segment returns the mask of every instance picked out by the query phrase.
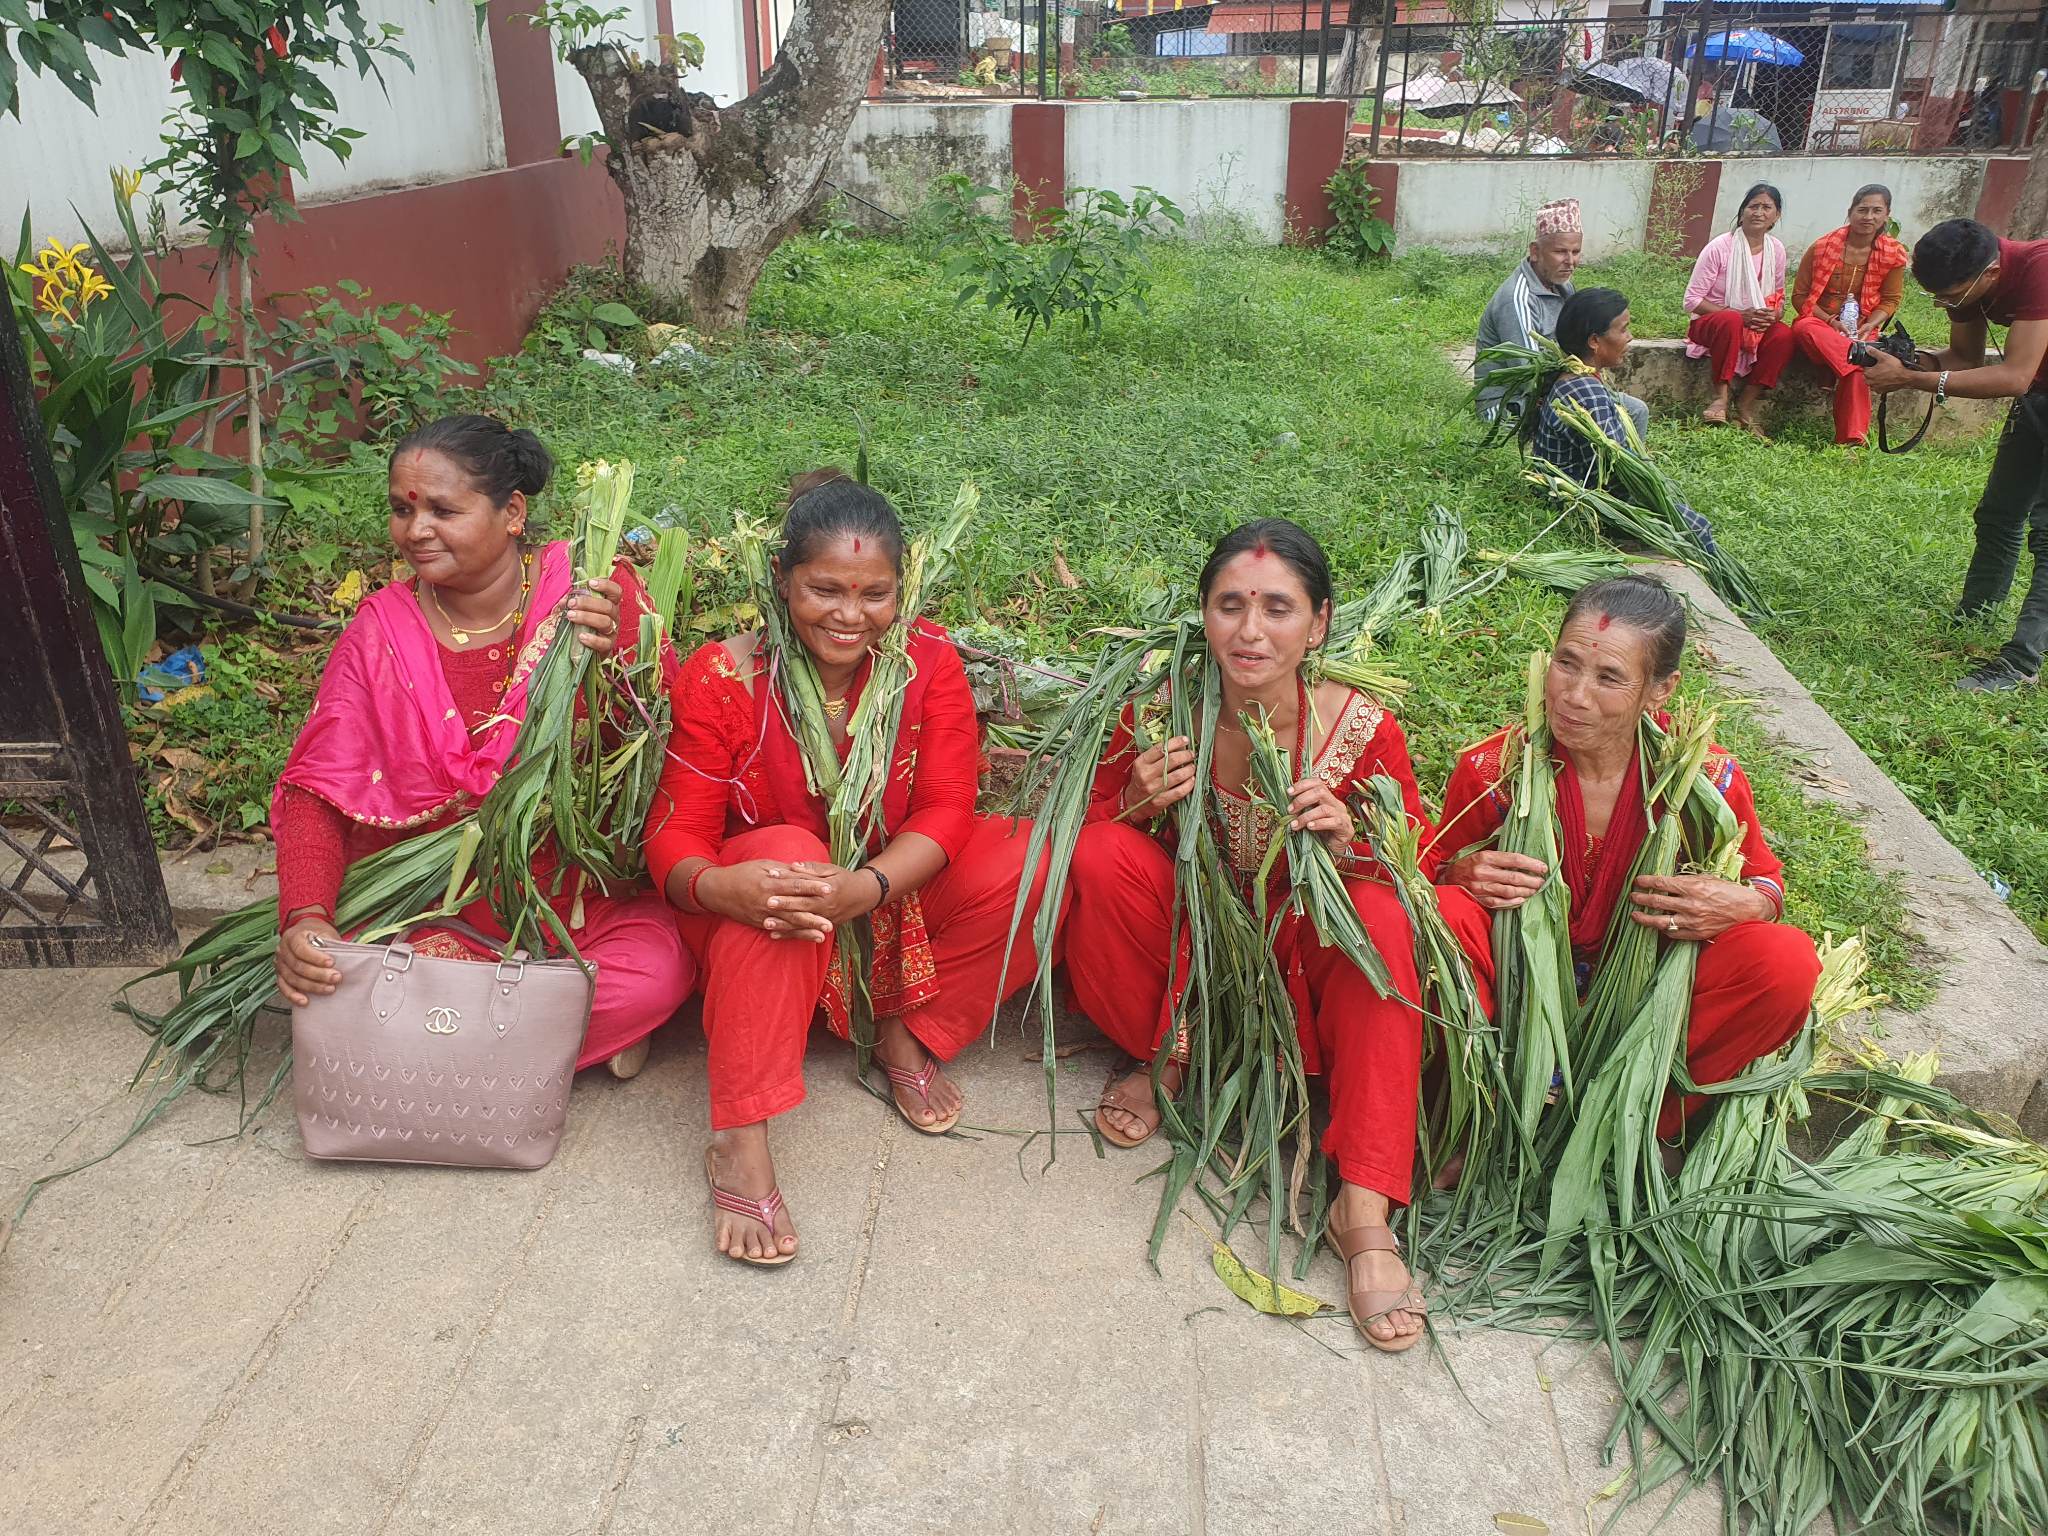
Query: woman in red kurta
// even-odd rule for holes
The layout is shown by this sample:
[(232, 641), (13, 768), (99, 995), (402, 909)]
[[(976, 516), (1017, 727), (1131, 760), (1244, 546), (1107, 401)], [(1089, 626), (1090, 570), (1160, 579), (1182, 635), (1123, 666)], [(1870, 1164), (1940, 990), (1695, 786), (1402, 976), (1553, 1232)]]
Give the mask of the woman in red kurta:
[[(1547, 675), (1546, 701), (1556, 760), (1562, 871), (1570, 895), (1570, 937), (1583, 996), (1616, 906), (1627, 899), (1630, 918), (1675, 939), (1700, 942), (1688, 1043), (1688, 1071), (1695, 1084), (1720, 1083), (1791, 1040), (1805, 1023), (1820, 970), (1815, 947), (1804, 931), (1783, 922), (1783, 867), (1764, 841), (1748, 781), (1731, 756), (1715, 748), (1706, 769), (1743, 829), (1744, 866), (1740, 882), (1700, 873), (1626, 880), (1649, 826), (1636, 743), (1642, 714), (1661, 710), (1676, 688), (1685, 635), (1684, 606), (1661, 582), (1644, 574), (1593, 582), (1570, 602)], [(1443, 822), (1430, 853), (1434, 873), (1493, 910), (1516, 907), (1541, 888), (1547, 871), (1538, 860), (1485, 847), (1505, 820), (1512, 786), (1502, 761), (1505, 731), (1462, 753), (1445, 791)], [(1670, 1142), (1708, 1101), (1671, 1092), (1659, 1117), (1658, 1136)]]
[(1874, 341), (1900, 306), (1909, 254), (1901, 242), (1884, 233), (1892, 212), (1889, 188), (1873, 182), (1853, 194), (1846, 225), (1818, 239), (1802, 257), (1790, 290), (1797, 313), (1792, 332), (1798, 348), (1835, 378), (1834, 415), (1837, 444), (1863, 445), (1867, 440), (1871, 416), (1871, 395), (1862, 367), (1850, 356), (1852, 343)]
[[(1222, 705), (1213, 747), (1214, 784), (1195, 801), (1195, 755), (1185, 737), (1136, 751), (1128, 713), (1108, 747), (1074, 856), (1063, 945), (1075, 1002), (1105, 1034), (1148, 1063), (1164, 1038), (1178, 999), (1168, 995), (1173, 906), (1175, 817), (1160, 815), (1180, 801), (1209, 808), (1222, 852), (1244, 886), (1254, 880), (1277, 822), (1257, 810), (1247, 791), (1251, 745), (1239, 722), (1247, 710), (1262, 709), (1278, 738), (1308, 770), (1293, 787), (1291, 825), (1319, 834), (1336, 854), (1356, 909), (1396, 984), (1398, 996), (1384, 999), (1340, 951), (1323, 946), (1306, 920), (1290, 913), (1277, 927), (1275, 954), (1294, 998), (1304, 1067), (1328, 1078), (1331, 1115), (1323, 1146), (1344, 1181), (1330, 1211), (1330, 1236), (1347, 1263), (1352, 1314), (1369, 1342), (1386, 1352), (1407, 1349), (1422, 1336), (1423, 1308), (1387, 1225), (1391, 1207), (1409, 1200), (1423, 1031), (1411, 928), (1396, 895), (1355, 827), (1350, 804), (1366, 779), (1384, 773), (1399, 782), (1410, 818), (1425, 820), (1402, 730), (1380, 702), (1340, 683), (1307, 684), (1304, 662), (1327, 633), (1332, 598), (1328, 562), (1314, 539), (1290, 522), (1271, 518), (1244, 525), (1219, 542), (1201, 576), (1204, 627), (1221, 679)], [(1106, 1091), (1095, 1122), (1107, 1140), (1133, 1147), (1157, 1130), (1161, 1117), (1146, 1066)], [(1484, 944), (1485, 916), (1459, 892), (1449, 892), (1443, 908), (1463, 941)], [(1163, 1085), (1175, 1092), (1181, 1076), (1177, 1058), (1161, 1068)]]
[[(580, 643), (600, 656), (612, 651), (621, 632), (637, 636), (645, 594), (625, 564), (610, 579), (576, 589), (567, 542), (524, 544), (529, 498), (545, 487), (553, 462), (538, 437), (478, 415), (441, 418), (409, 434), (394, 450), (387, 480), (391, 538), (415, 574), (368, 597), (338, 641), (275, 792), (272, 815), (280, 892), (279, 985), (294, 1006), (335, 989), (341, 977), (320, 945), (339, 936), (333, 921), (344, 872), (355, 860), (473, 810), (501, 774), (519, 731), (533, 669), (564, 621), (577, 626)], [(676, 1011), (690, 989), (692, 966), (659, 895), (644, 884), (603, 892), (571, 880), (551, 901), (583, 958), (598, 967), (591, 1015), (577, 1067), (605, 1060), (619, 1077), (631, 1076), (646, 1058), (646, 1038)], [(413, 936), (424, 954), (495, 959), (499, 948), (467, 933), (431, 928)], [(506, 935), (481, 898), (460, 915), (475, 933), (501, 941)], [(536, 855), (538, 884), (555, 866), (552, 844)]]
[[(803, 1101), (803, 1054), (811, 1021), (821, 1009), (833, 1034), (849, 1035), (848, 986), (833, 938), (839, 925), (868, 919), (874, 945), (867, 985), (882, 1063), (898, 1110), (917, 1131), (940, 1135), (959, 1120), (962, 1095), (939, 1068), (989, 1024), (998, 1001), (1035, 973), (1030, 913), (1005, 951), (1029, 842), (1029, 823), (975, 815), (980, 759), (979, 725), (963, 667), (943, 629), (920, 620), (906, 639), (911, 670), (882, 807), (883, 834), (855, 868), (831, 863), (825, 802), (813, 792), (757, 634), (706, 644), (687, 661), (673, 691), (675, 730), (648, 828), (648, 862), (706, 976), (704, 1005), (713, 1141), (707, 1155), (720, 1251), (752, 1263), (777, 1264), (794, 1257), (798, 1240), (776, 1183), (766, 1122)], [(872, 671), (872, 650), (897, 623), (903, 537), (893, 509), (881, 495), (833, 472), (805, 477), (787, 512), (776, 580), (792, 639), (806, 648), (823, 688), (827, 722), (843, 759), (849, 725)]]

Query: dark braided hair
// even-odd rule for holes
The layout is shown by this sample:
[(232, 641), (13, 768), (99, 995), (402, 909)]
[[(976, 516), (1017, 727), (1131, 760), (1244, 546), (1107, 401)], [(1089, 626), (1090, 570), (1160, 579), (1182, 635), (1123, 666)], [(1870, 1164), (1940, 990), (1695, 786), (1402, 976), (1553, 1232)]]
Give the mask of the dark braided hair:
[[(1561, 306), (1555, 332), (1556, 345), (1568, 357), (1588, 362), (1592, 338), (1604, 334), (1629, 305), (1626, 296), (1614, 288), (1588, 288), (1575, 291)], [(1517, 423), (1517, 435), (1525, 445), (1533, 442), (1544, 402), (1567, 369), (1562, 365), (1544, 371)]]
[(1328, 557), (1314, 537), (1289, 519), (1265, 518), (1248, 522), (1230, 531), (1216, 543), (1200, 574), (1199, 591), (1204, 604), (1221, 569), (1237, 556), (1263, 548), (1282, 560), (1301, 580), (1307, 592), (1312, 610), (1320, 610), (1333, 599), (1333, 584)]
[(895, 509), (884, 495), (834, 469), (819, 469), (799, 477), (792, 483), (778, 564), (785, 577), (794, 567), (815, 559), (829, 541), (844, 537), (873, 539), (886, 553), (900, 577), (905, 547), (903, 531)]
[(414, 428), (392, 450), (392, 462), (409, 453), (436, 453), (454, 462), (497, 507), (504, 507), (516, 491), (532, 499), (546, 487), (554, 467), (553, 457), (537, 435), (528, 430), (510, 428), (494, 418), (474, 413), (446, 416)]

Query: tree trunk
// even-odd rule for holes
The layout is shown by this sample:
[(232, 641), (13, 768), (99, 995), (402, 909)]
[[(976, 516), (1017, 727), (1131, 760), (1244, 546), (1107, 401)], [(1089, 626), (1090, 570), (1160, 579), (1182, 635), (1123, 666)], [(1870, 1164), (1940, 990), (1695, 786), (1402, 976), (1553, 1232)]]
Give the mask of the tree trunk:
[(674, 66), (657, 61), (635, 62), (610, 45), (577, 49), (570, 58), (592, 93), (610, 150), (608, 168), (624, 197), (627, 237), (623, 260), (626, 277), (667, 298), (687, 300), (697, 327), (709, 333), (743, 324), (751, 291), (774, 248), (796, 227), (844, 142), (871, 75), (888, 0), (806, 0), (789, 27), (775, 63), (752, 96), (721, 110), (704, 95), (683, 92)]
[(2033, 147), (2029, 170), (2010, 221), (2009, 238), (2020, 240), (2048, 238), (2048, 130), (2043, 130)]

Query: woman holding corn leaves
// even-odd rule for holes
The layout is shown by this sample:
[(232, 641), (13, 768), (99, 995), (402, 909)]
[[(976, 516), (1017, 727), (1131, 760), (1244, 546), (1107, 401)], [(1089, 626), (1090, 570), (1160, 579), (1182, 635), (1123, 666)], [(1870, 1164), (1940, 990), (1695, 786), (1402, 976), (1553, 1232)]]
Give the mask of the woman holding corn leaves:
[[(1783, 922), (1783, 866), (1764, 841), (1748, 780), (1732, 757), (1716, 747), (1708, 752), (1705, 774), (1741, 827), (1741, 878), (1686, 872), (1629, 878), (1651, 823), (1642, 738), (1646, 716), (1660, 724), (1678, 682), (1686, 631), (1684, 606), (1662, 581), (1639, 573), (1593, 582), (1572, 597), (1542, 683), (1547, 738), (1528, 759), (1528, 730), (1511, 726), (1460, 755), (1445, 792), (1443, 822), (1424, 865), (1434, 878), (1461, 887), (1491, 911), (1511, 910), (1537, 898), (1555, 899), (1559, 876), (1567, 904), (1571, 973), (1558, 979), (1582, 999), (1599, 982), (1594, 967), (1610, 935), (1626, 922), (1648, 927), (1670, 940), (1700, 943), (1687, 1044), (1687, 1071), (1693, 1084), (1721, 1084), (1795, 1037), (1807, 1018), (1821, 966), (1813, 942), (1802, 930)], [(1554, 843), (1555, 860), (1510, 850), (1518, 792), (1523, 784), (1538, 805), (1555, 793), (1555, 826), (1538, 812), (1543, 847)], [(1656, 1134), (1668, 1144), (1709, 1100), (1671, 1091), (1663, 1103)], [(1495, 982), (1490, 951), (1477, 951), (1488, 984)]]
[[(960, 1120), (963, 1096), (940, 1068), (985, 1028), (1002, 992), (1022, 986), (1037, 964), (1028, 922), (1013, 947), (1009, 924), (1026, 863), (1029, 823), (978, 816), (979, 726), (965, 671), (943, 628), (917, 617), (932, 545), (914, 549), (907, 579), (903, 530), (887, 498), (836, 471), (816, 471), (793, 486), (759, 631), (705, 644), (686, 662), (672, 692), (675, 732), (648, 824), (648, 861), (706, 975), (704, 1008), (713, 1141), (706, 1158), (720, 1252), (752, 1264), (782, 1264), (796, 1256), (797, 1235), (776, 1184), (767, 1122), (802, 1102), (805, 1036), (821, 1008), (831, 1032), (871, 1049), (887, 1075), (896, 1109), (916, 1131), (942, 1135)], [(858, 809), (855, 851), (834, 859), (859, 763), (873, 763), (879, 794)], [(973, 498), (965, 492), (948, 528), (955, 537)]]
[[(1190, 970), (1188, 929), (1176, 920), (1175, 805), (1203, 807), (1240, 896), (1264, 910), (1256, 891), (1287, 892), (1290, 871), (1268, 852), (1282, 824), (1254, 783), (1255, 738), (1269, 731), (1287, 752), (1286, 830), (1319, 837), (1335, 855), (1347, 895), (1386, 972), (1377, 983), (1283, 895), (1273, 898), (1270, 938), (1292, 1005), (1304, 1071), (1328, 1076), (1331, 1120), (1321, 1144), (1343, 1180), (1329, 1214), (1329, 1235), (1348, 1265), (1350, 1309), (1367, 1342), (1385, 1352), (1405, 1351), (1423, 1336), (1424, 1307), (1389, 1229), (1389, 1211), (1410, 1198), (1422, 1053), (1420, 994), (1409, 922), (1356, 825), (1348, 802), (1365, 780), (1383, 774), (1398, 782), (1409, 817), (1426, 822), (1404, 736), (1390, 711), (1363, 690), (1332, 679), (1312, 681), (1311, 662), (1332, 624), (1332, 583), (1326, 555), (1314, 539), (1292, 522), (1271, 518), (1243, 525), (1218, 542), (1200, 577), (1202, 627), (1221, 688), (1214, 713), (1195, 727), (1213, 733), (1205, 755), (1185, 735), (1145, 744), (1141, 712), (1127, 707), (1097, 769), (1091, 802), (1073, 856), (1064, 956), (1075, 1001), (1097, 1026), (1132, 1055), (1151, 1062), (1182, 1006)], [(1094, 1121), (1105, 1140), (1130, 1148), (1150, 1138), (1163, 1121), (1151, 1067), (1142, 1067), (1106, 1089)], [(1462, 936), (1484, 945), (1487, 918), (1462, 892), (1446, 892), (1445, 916)], [(1157, 1080), (1169, 1097), (1180, 1092), (1188, 1050), (1184, 1024)], [(1197, 781), (1200, 755), (1212, 764), (1207, 792)]]
[[(295, 1007), (336, 988), (341, 977), (320, 946), (340, 936), (334, 920), (345, 870), (361, 858), (473, 811), (504, 772), (518, 737), (535, 668), (564, 621), (593, 655), (627, 657), (645, 607), (645, 591), (623, 561), (608, 579), (576, 586), (568, 541), (534, 542), (531, 503), (550, 479), (554, 462), (537, 436), (483, 416), (458, 414), (416, 428), (393, 450), (388, 475), (389, 534), (414, 575), (366, 598), (338, 641), (276, 789), (272, 813), (280, 891), (276, 972), (280, 990)], [(548, 893), (558, 921), (598, 972), (591, 1017), (578, 1068), (606, 1060), (618, 1076), (630, 1076), (646, 1058), (646, 1037), (671, 1017), (688, 993), (694, 968), (658, 893), (643, 884), (605, 891), (578, 877)], [(466, 931), (434, 927), (413, 939), (421, 953), (495, 960), (506, 934), (481, 896), (460, 913)], [(548, 892), (556, 859), (551, 843), (538, 854), (534, 885)]]

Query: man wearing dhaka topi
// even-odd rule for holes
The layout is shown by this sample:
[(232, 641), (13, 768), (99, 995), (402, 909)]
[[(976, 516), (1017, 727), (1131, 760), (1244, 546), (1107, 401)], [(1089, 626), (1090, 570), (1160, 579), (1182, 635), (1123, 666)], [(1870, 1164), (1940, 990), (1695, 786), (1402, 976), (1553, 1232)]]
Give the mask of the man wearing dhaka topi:
[[(1480, 320), (1475, 350), (1482, 356), (1488, 348), (1504, 345), (1536, 348), (1538, 335), (1554, 338), (1559, 312), (1574, 290), (1572, 278), (1582, 261), (1583, 233), (1579, 200), (1570, 197), (1546, 203), (1537, 210), (1535, 239), (1529, 243), (1525, 259), (1495, 292)], [(1483, 420), (1492, 420), (1500, 409), (1500, 390), (1485, 390), (1484, 378), (1499, 363), (1475, 362), (1475, 373), (1482, 385), (1477, 405)], [(1638, 398), (1616, 391), (1616, 397), (1640, 438), (1648, 432), (1648, 406)]]

